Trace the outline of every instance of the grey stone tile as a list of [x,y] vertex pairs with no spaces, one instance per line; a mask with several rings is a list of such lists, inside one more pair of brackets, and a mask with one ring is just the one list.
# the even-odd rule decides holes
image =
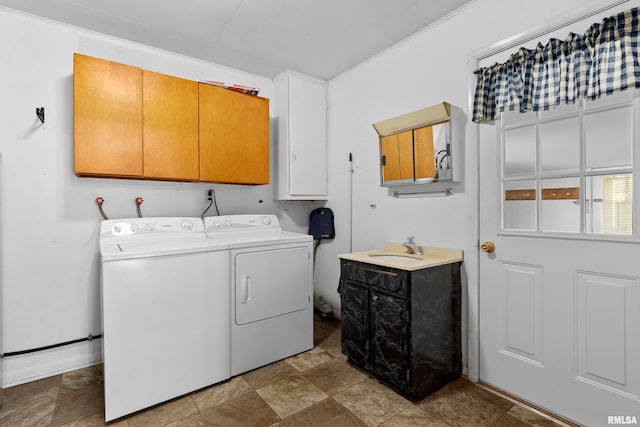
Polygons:
[[498,419],[498,421],[492,424],[490,424],[494,427],[526,427],[530,425],[512,416],[507,413]]
[[[103,414],[95,414],[90,416],[76,420],[70,422],[58,427],[100,427],[107,426]],[[108,424],[109,427],[128,427],[128,421],[125,419],[121,420],[115,421]]]
[[129,427],[135,427],[162,426],[173,423],[199,413],[197,406],[191,396],[186,396],[149,409],[127,418]]
[[294,367],[297,371],[303,372],[307,370],[324,364],[335,358],[319,347],[316,347],[310,350],[288,358],[284,360]]
[[[193,414],[186,417],[173,422],[162,427],[208,427],[206,422],[200,413],[196,413],[198,414]],[[111,427],[111,425],[108,426]]]
[[235,427],[239,426],[254,427],[264,427],[273,425],[280,422],[280,419],[272,409],[254,390],[249,392],[229,399],[223,403],[206,409],[202,411],[202,415],[208,426],[227,427]]
[[298,375],[298,371],[292,366],[290,364],[283,361],[279,361],[261,368],[244,374],[242,374],[242,378],[256,390],[269,384],[294,375]]
[[488,426],[496,422],[512,408],[512,403],[464,379],[460,379],[448,384],[422,401],[418,404],[426,413],[429,419],[439,421],[454,426]]
[[103,377],[102,365],[97,365],[70,372],[63,374],[55,411],[52,423],[53,427],[60,426],[81,419],[104,414],[104,400]]
[[192,394],[192,397],[197,406],[201,411],[205,409],[222,403],[229,399],[239,395],[241,395],[253,390],[253,388],[245,381],[243,377],[234,377],[234,378],[199,391]]
[[369,375],[352,366],[347,362],[342,360],[334,359],[325,364],[303,372],[302,375],[319,388],[329,395],[333,395],[349,387],[368,379]]
[[282,418],[286,417],[311,405],[328,397],[328,395],[300,375],[288,377],[256,390],[260,397],[265,400],[278,416]]
[[370,378],[355,385],[350,387],[335,395],[334,399],[339,403],[352,412],[369,426],[376,426],[389,419],[404,410],[412,403],[391,389],[372,378]]
[[334,427],[338,426],[343,427],[366,427],[367,425],[355,415],[331,398],[328,398],[312,405],[289,416],[283,419],[287,426],[294,427]]
[[28,426],[51,425],[56,407],[56,403],[61,383],[62,375],[57,375],[51,377],[4,389],[4,397],[2,405],[0,408],[0,425],[5,426]]
[[450,425],[441,420],[433,419],[422,409],[417,404],[412,404],[411,406],[379,425],[379,427],[446,427]]
[[521,405],[517,404],[511,408],[507,414],[508,415],[521,421],[528,425],[545,427],[558,426],[562,424],[556,422],[549,418],[532,411]]

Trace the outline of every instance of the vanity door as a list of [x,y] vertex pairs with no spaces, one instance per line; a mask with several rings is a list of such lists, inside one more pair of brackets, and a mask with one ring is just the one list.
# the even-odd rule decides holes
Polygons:
[[408,334],[407,328],[409,313],[409,301],[374,290],[371,291],[371,370],[382,380],[402,390],[408,380],[408,373],[404,365],[405,345]]
[[369,298],[370,292],[368,287],[361,286],[356,282],[344,279],[340,281],[341,307],[341,333],[342,353],[346,355],[352,362],[366,370],[370,368],[369,359]]

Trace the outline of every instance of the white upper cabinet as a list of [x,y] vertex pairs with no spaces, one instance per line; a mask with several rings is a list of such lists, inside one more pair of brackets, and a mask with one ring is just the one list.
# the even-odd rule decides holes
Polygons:
[[326,92],[327,86],[325,81],[288,70],[274,78],[274,92],[276,113],[278,120],[277,126],[275,194],[276,200],[327,200],[327,190]]

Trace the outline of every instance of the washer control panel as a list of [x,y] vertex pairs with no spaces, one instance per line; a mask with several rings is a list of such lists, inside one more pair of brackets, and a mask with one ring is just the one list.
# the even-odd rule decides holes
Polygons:
[[182,234],[204,233],[204,224],[200,218],[193,218],[151,217],[149,218],[133,218],[103,221],[101,229],[101,235],[111,237],[125,237],[135,235],[158,235],[167,233]]

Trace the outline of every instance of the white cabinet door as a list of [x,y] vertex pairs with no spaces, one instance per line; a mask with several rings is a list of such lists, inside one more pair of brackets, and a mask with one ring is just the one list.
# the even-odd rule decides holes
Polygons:
[[301,199],[314,200],[327,198],[326,109],[326,82],[290,71],[286,71],[275,79],[276,106],[278,117],[278,142],[276,190],[276,198],[282,200],[292,200]]

